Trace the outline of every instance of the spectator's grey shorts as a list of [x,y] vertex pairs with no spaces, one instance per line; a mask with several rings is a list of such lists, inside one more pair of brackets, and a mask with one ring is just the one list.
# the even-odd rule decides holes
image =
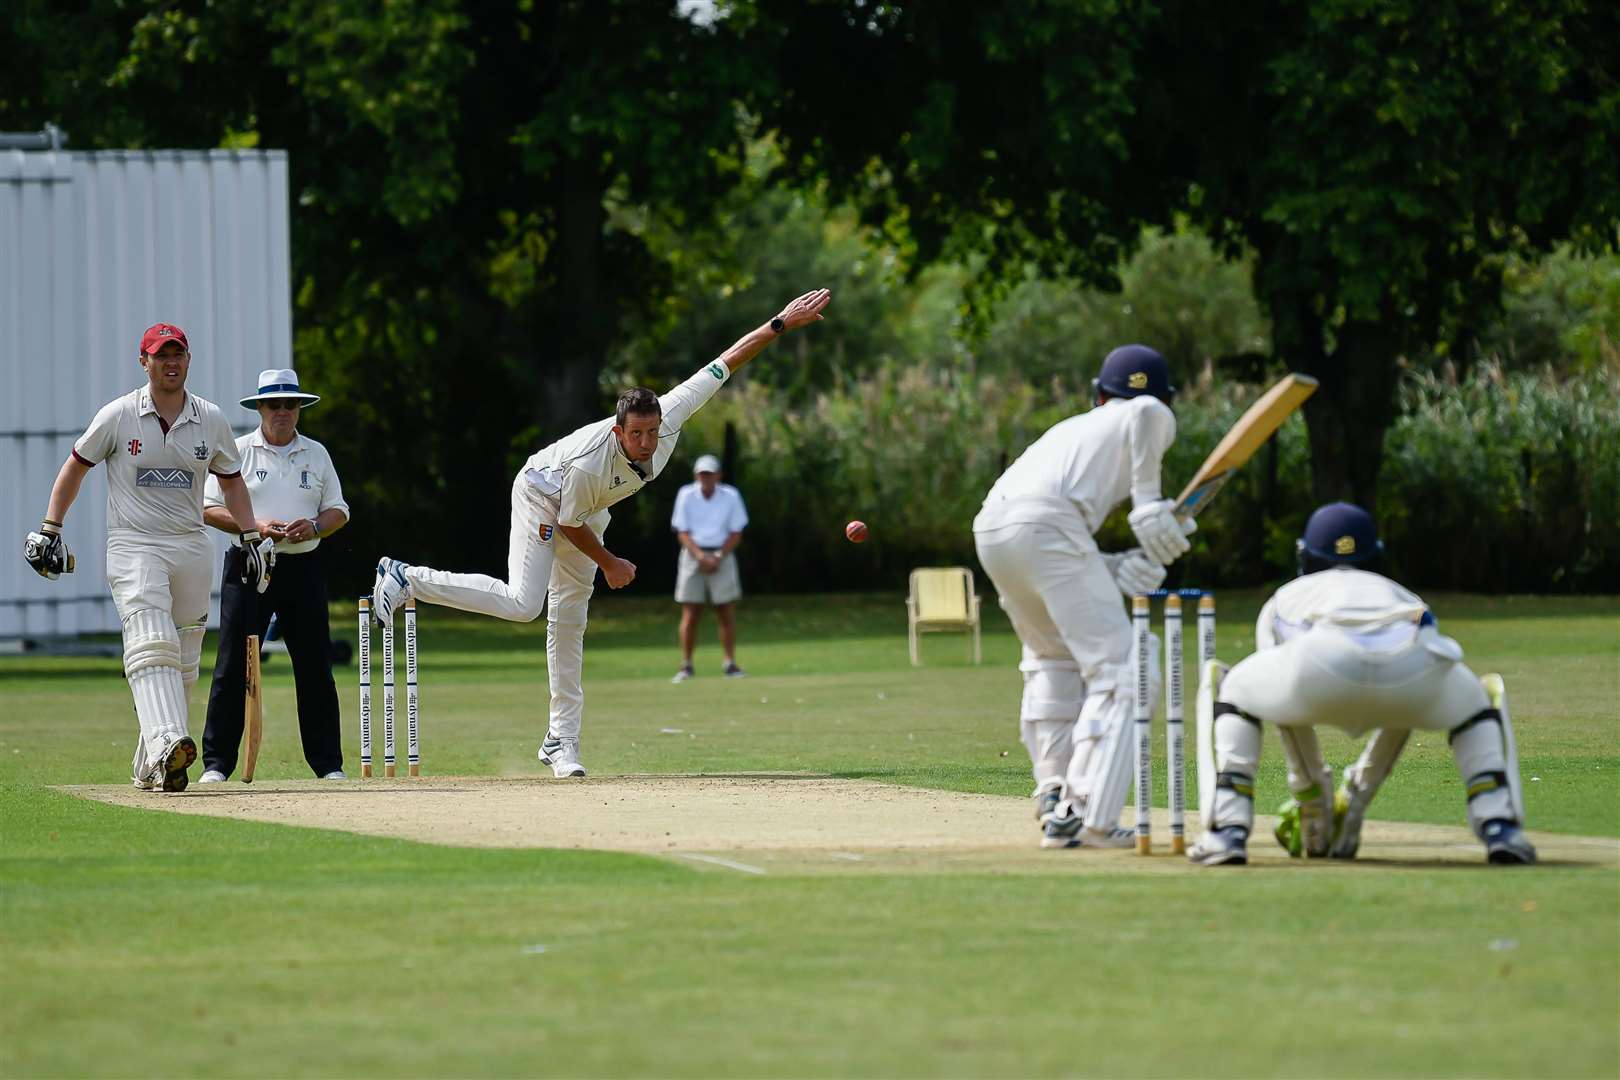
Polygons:
[[702,573],[696,558],[683,546],[680,550],[676,588],[674,595],[677,602],[685,604],[727,604],[735,602],[741,595],[740,578],[734,553],[728,553],[723,556],[717,569],[711,574]]

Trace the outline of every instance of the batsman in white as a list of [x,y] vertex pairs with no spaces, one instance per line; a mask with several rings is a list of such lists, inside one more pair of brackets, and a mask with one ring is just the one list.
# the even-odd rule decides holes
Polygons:
[[610,588],[623,588],[635,578],[636,566],[612,554],[603,544],[611,506],[635,493],[662,472],[676,446],[682,425],[733,375],[782,334],[820,321],[831,296],[822,288],[793,299],[779,314],[738,340],[726,352],[661,398],[646,388],[629,389],[618,400],[615,415],[579,429],[530,456],[512,483],[507,580],[409,565],[385,556],[378,565],[371,612],[384,625],[407,598],[527,623],[547,613],[547,661],[550,690],[549,726],[538,756],[559,777],[584,777],[578,751],[583,708],[582,663],[588,605],[598,567]]
[[122,626],[124,667],[133,696],[140,730],[132,760],[132,783],[142,790],[184,791],[198,750],[189,732],[188,694],[197,680],[212,580],[213,550],[203,525],[204,480],[216,475],[245,552],[243,580],[263,592],[274,558],[272,542],[258,535],[250,494],[240,476],[234,433],[216,405],[185,390],[191,356],[186,335],[176,326],[159,322],[145,331],[139,351],[148,384],[102,406],[57,473],[41,528],[25,539],[25,558],[36,571],[52,581],[74,566],[63,539],[62,526],[88,472],[103,460],[108,466],[106,571]]
[[[1120,598],[1150,592],[1163,582],[1166,565],[1189,549],[1186,530],[1161,492],[1161,462],[1176,433],[1168,366],[1159,352],[1142,345],[1126,345],[1109,353],[1094,384],[1096,408],[1058,423],[1033,444],[996,480],[973,524],[977,553],[1021,642],[1024,685],[1020,714],[1021,734],[1032,760],[1037,818],[1044,828],[1042,847],[1128,847],[1134,835],[1117,824],[1133,774],[1131,626]],[[1112,510],[1128,497],[1134,505],[1128,521],[1142,547],[1116,554],[1101,554],[1093,536]]]
[[[1278,724],[1298,813],[1301,846],[1306,857],[1354,858],[1367,808],[1414,729],[1446,731],[1456,765],[1466,785],[1468,819],[1492,864],[1533,864],[1536,851],[1523,832],[1522,794],[1504,696],[1498,709],[1479,678],[1462,661],[1462,648],[1439,632],[1435,618],[1421,598],[1369,568],[1384,550],[1370,514],[1346,502],[1319,507],[1296,544],[1300,575],[1277,591],[1262,609],[1256,627],[1257,651],[1225,672],[1220,665],[1203,682],[1198,703],[1199,785],[1206,833],[1187,855],[1202,865],[1244,864],[1253,820],[1254,780],[1262,744],[1261,722]],[[1356,736],[1373,731],[1360,759],[1345,772],[1342,816],[1336,821],[1333,782],[1314,729],[1317,724],[1332,724]]]

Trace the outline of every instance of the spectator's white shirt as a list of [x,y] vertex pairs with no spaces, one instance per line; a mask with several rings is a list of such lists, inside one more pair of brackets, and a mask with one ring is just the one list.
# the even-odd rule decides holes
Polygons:
[[674,532],[688,532],[699,548],[709,550],[721,548],[732,532],[741,532],[749,523],[743,499],[735,486],[717,482],[712,496],[705,499],[700,482],[693,482],[682,487],[677,494],[670,524]]
[[662,414],[659,443],[652,459],[644,464],[630,462],[613,433],[614,416],[581,428],[532,455],[525,464],[524,475],[553,513],[559,526],[581,527],[588,518],[635,493],[662,471],[677,445],[681,427],[729,379],[729,368],[719,360],[705,366],[683,383],[659,398]]
[[1112,510],[1129,495],[1136,507],[1161,499],[1161,458],[1176,436],[1176,420],[1170,408],[1156,398],[1146,395],[1128,399],[1112,398],[1099,407],[1057,423],[1031,445],[995,482],[972,526],[977,533],[1015,524],[1055,524],[1072,533],[1079,527],[1087,537],[1094,535]]
[[[340,481],[327,450],[317,441],[296,433],[288,446],[276,447],[265,441],[262,426],[234,441],[240,457],[242,475],[249,489],[256,515],[261,519],[291,522],[300,519],[315,520],[322,511],[335,508],[350,516],[349,507],[343,497]],[[299,544],[277,541],[276,549],[279,554],[297,554],[313,550],[321,543],[319,536]],[[217,479],[211,476],[207,483],[205,500],[206,506],[224,506],[223,495]]]
[[189,392],[173,425],[166,428],[153,403],[149,387],[140,388],[103,406],[73,448],[73,455],[85,466],[108,462],[107,516],[109,532],[124,530],[150,535],[177,535],[203,531],[204,482],[210,473],[231,478],[240,472],[235,438],[219,407]]

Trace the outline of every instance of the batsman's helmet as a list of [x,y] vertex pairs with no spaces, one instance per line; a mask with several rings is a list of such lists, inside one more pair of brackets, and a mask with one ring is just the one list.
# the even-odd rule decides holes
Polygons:
[[1132,398],[1146,394],[1156,397],[1167,405],[1171,404],[1177,389],[1171,385],[1168,364],[1160,353],[1146,345],[1132,344],[1119,347],[1111,351],[1104,360],[1099,375],[1093,382],[1094,394],[1104,392],[1114,397]]
[[1295,546],[1299,574],[1304,575],[1337,566],[1364,566],[1382,555],[1384,548],[1371,515],[1361,508],[1345,501],[1323,505],[1312,514]]

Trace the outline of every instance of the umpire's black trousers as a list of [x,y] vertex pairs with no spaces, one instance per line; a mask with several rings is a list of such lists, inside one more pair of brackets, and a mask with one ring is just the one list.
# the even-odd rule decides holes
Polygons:
[[221,618],[218,652],[210,691],[203,742],[204,766],[230,776],[236,768],[244,724],[246,639],[252,633],[262,638],[273,614],[277,616],[281,639],[285,642],[294,670],[299,726],[306,761],[317,777],[343,768],[339,704],[332,672],[326,577],[321,549],[302,554],[278,555],[267,591],[261,595],[241,582],[243,550],[234,545],[225,554],[221,593]]

